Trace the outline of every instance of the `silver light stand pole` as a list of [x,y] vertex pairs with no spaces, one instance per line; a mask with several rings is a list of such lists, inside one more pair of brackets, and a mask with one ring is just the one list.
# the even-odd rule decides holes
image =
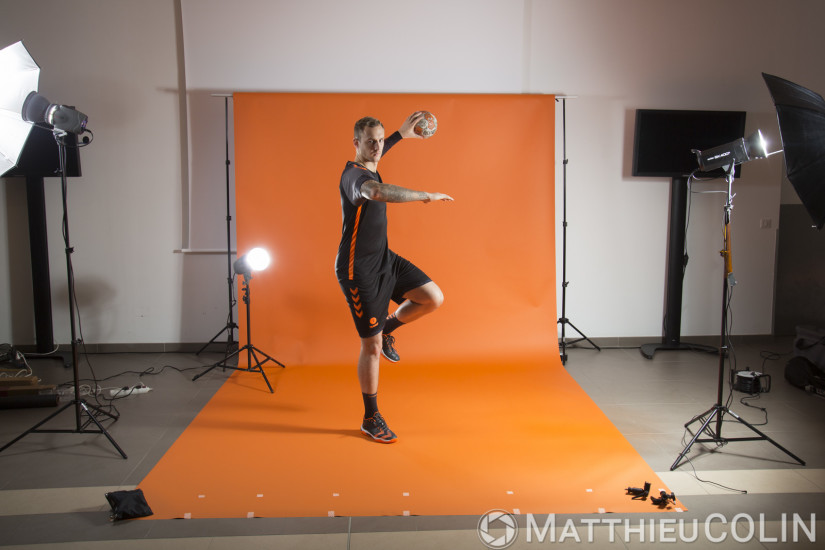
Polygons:
[[[732,200],[734,196],[732,192],[732,187],[734,176],[734,165],[726,166],[727,198],[724,207],[724,248],[721,252],[724,262],[724,269],[722,303],[722,311],[718,373],[717,401],[710,409],[696,416],[683,426],[687,429],[696,422],[703,422],[700,427],[672,465],[670,470],[676,469],[689,452],[694,443],[712,443],[720,445],[738,441],[768,441],[801,465],[805,465],[804,461],[783,447],[732,411],[723,402],[724,374],[728,353],[728,328],[727,324],[729,305],[729,288],[735,285],[732,268],[732,258],[730,232],[730,219],[733,206]],[[727,438],[722,435],[723,422],[726,414],[733,416],[735,420],[749,428],[757,436]],[[710,425],[715,418],[715,431]],[[704,434],[705,438],[699,438]]]

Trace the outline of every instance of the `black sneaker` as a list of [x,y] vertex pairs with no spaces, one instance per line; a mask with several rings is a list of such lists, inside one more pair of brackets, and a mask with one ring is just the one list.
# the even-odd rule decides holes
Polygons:
[[394,347],[395,339],[392,335],[388,334],[384,334],[382,337],[382,354],[391,362],[397,362],[401,359]]
[[390,430],[380,413],[376,412],[371,418],[364,419],[361,428],[361,432],[371,437],[376,441],[383,443],[393,443],[398,440],[396,434]]

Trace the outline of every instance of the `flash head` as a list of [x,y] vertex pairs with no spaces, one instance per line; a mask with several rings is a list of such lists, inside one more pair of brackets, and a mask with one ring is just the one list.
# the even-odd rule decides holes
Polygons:
[[55,129],[74,134],[81,134],[85,132],[88,119],[86,115],[68,106],[50,103],[48,99],[36,92],[31,91],[22,105],[21,116],[26,122],[43,122],[52,125]]

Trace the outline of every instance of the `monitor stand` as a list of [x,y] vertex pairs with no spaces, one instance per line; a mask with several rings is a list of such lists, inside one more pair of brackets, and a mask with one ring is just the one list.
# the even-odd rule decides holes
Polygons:
[[671,188],[669,236],[666,282],[666,295],[664,329],[664,335],[661,342],[644,344],[640,348],[641,354],[648,359],[652,359],[656,351],[680,350],[701,351],[717,354],[718,348],[699,344],[683,343],[680,338],[683,282],[684,270],[686,266],[685,245],[685,238],[687,203],[687,176],[672,177]]

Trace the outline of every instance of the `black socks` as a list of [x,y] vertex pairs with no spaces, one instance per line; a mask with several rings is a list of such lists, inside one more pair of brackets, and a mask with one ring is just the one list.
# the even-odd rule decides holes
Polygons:
[[[372,417],[378,412],[377,399],[377,394],[370,394],[362,393],[365,411],[364,418],[367,419]],[[403,324],[394,314],[388,317],[383,328],[383,334],[389,334]]]
[[378,410],[377,403],[377,393],[371,394],[362,393],[364,404],[365,409],[364,418],[367,419],[373,417]]
[[383,334],[389,334],[393,331],[405,323],[400,322],[394,314],[391,314],[387,319],[384,326],[383,330]]

